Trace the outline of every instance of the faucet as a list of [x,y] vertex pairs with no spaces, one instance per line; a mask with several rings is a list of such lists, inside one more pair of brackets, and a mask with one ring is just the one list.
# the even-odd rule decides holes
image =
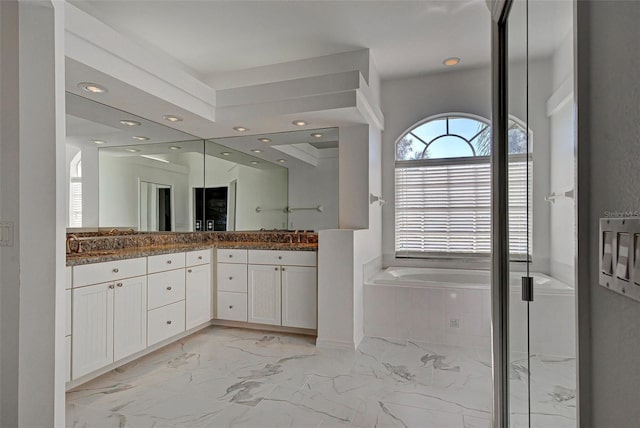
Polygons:
[[117,228],[115,228],[111,229],[108,233],[109,235],[113,235],[118,232],[119,232]]
[[71,253],[71,242],[72,240],[78,243],[77,251],[75,252],[80,253],[82,252],[81,243],[77,235],[73,234],[70,235],[66,237],[66,253]]

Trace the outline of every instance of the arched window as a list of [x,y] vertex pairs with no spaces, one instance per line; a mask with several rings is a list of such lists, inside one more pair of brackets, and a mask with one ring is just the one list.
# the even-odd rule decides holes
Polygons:
[[82,227],[82,167],[81,152],[78,152],[71,161],[70,166],[70,177],[69,200],[69,227]]
[[[485,119],[473,116],[450,114],[427,119],[413,127],[396,141],[395,184],[396,256],[409,257],[471,255],[485,256],[490,253],[491,237],[491,131],[489,122]],[[527,166],[531,167],[531,158],[527,151],[527,133],[524,127],[512,119],[509,125],[509,210],[510,250],[512,254],[524,256],[530,253],[531,239],[527,240],[527,221],[532,212],[527,212],[527,198],[531,194],[527,179]]]

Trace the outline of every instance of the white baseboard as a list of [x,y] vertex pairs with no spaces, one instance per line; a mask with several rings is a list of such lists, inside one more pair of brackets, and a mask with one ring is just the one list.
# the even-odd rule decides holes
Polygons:
[[349,350],[354,351],[357,347],[354,342],[341,341],[337,341],[325,339],[318,338],[316,341],[316,347],[320,348],[331,349],[345,350]]

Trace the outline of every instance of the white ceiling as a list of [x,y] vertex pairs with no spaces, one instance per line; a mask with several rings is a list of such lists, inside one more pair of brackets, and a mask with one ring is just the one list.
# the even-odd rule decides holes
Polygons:
[[[490,30],[489,13],[484,0],[390,1],[190,1],[183,0],[139,1],[74,0],[74,4],[154,52],[168,57],[199,78],[207,80],[216,74],[366,48],[370,49],[377,68],[383,79],[397,78],[442,71],[444,57],[456,56],[463,58],[460,68],[487,65],[490,59]],[[530,38],[530,56],[549,55],[570,30],[572,19],[572,3],[568,0],[531,0],[529,21],[536,24]]]

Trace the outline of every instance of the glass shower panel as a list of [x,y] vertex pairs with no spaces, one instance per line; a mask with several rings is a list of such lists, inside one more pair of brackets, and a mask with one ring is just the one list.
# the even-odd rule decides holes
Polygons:
[[528,0],[513,0],[508,22],[508,116],[508,208],[510,265],[509,320],[509,410],[510,427],[530,427],[530,392],[531,380],[529,320],[529,302],[523,299],[524,288],[528,286],[527,280],[521,279],[529,276],[532,243],[531,234],[531,165],[531,144],[529,124],[528,43],[527,31],[528,13]]

